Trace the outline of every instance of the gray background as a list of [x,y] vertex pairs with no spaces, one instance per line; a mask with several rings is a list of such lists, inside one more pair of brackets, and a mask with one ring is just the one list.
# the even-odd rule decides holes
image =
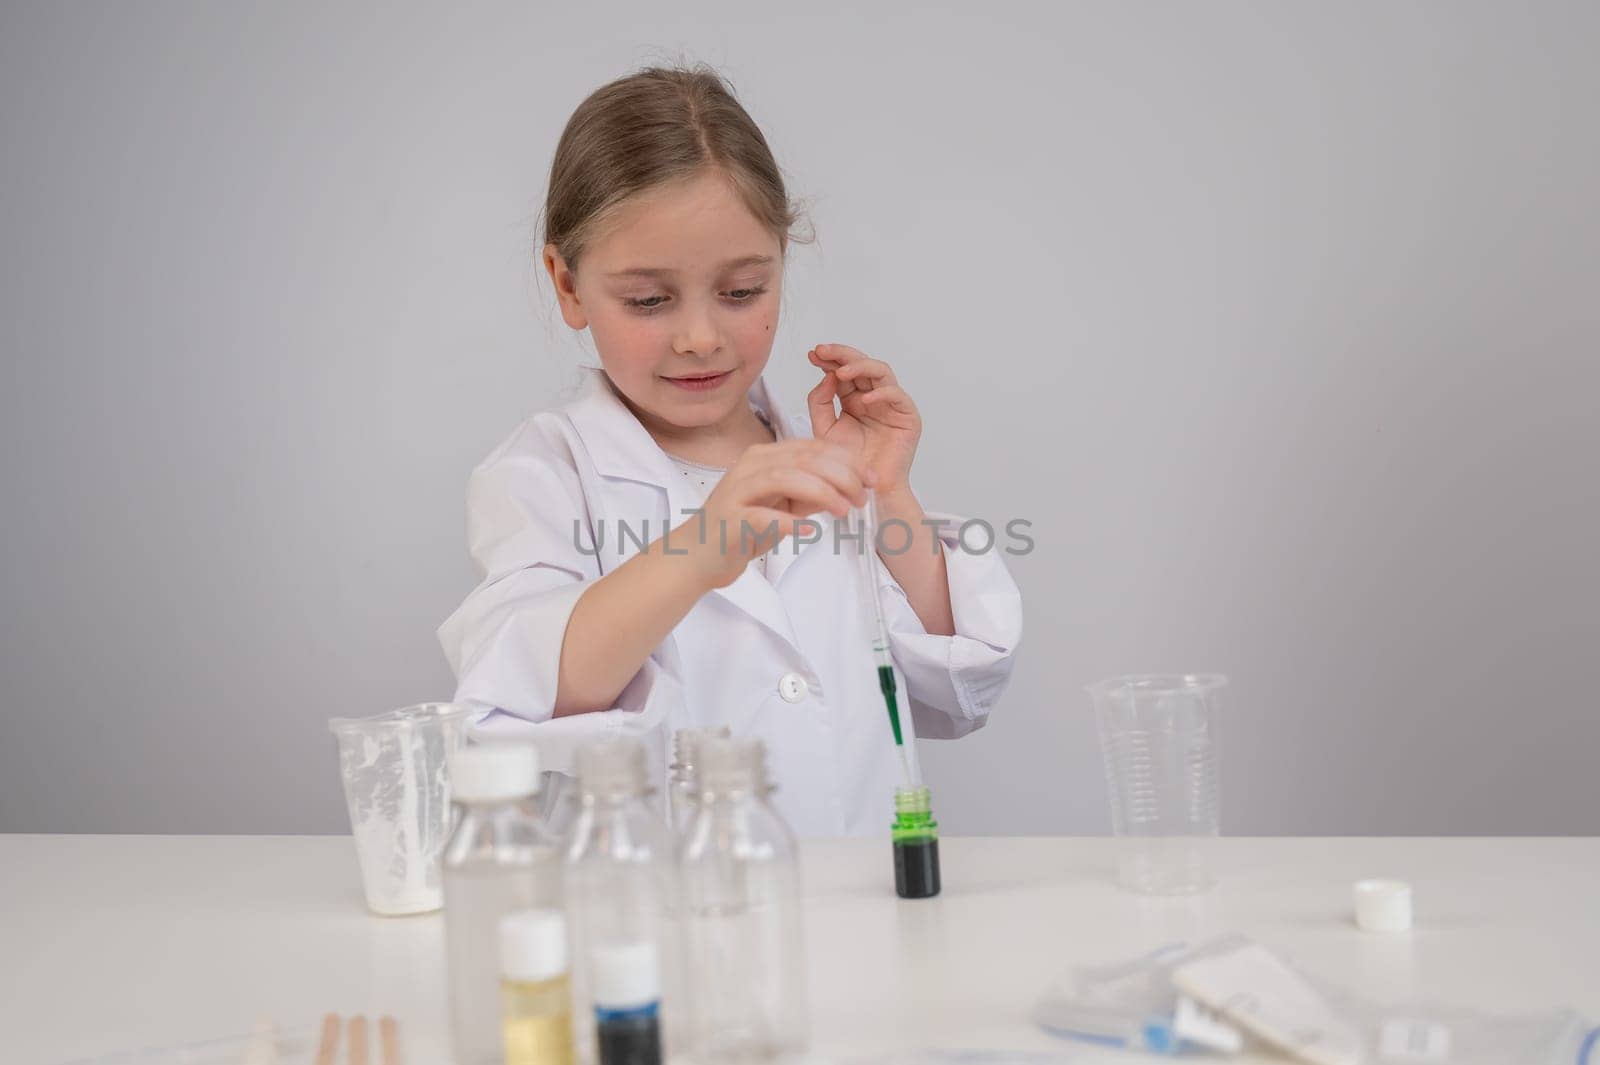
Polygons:
[[558,132],[587,91],[647,61],[680,56],[713,62],[732,79],[810,210],[820,242],[795,250],[771,375],[796,406],[813,380],[802,353],[818,341],[847,342],[895,364],[927,418],[914,481],[929,507],[1034,524],[1038,551],[1014,562],[1029,625],[1013,687],[985,732],[923,751],[948,832],[1101,832],[1108,822],[1084,682],[1124,670],[1225,670],[1234,680],[1226,725],[1225,820],[1238,833],[1590,833],[1600,830],[1600,699],[1593,684],[1600,598],[1600,7],[1590,4],[1101,3],[846,17],[844,5],[625,5],[599,19],[570,5],[429,7],[8,3],[0,14],[4,557],[0,830],[332,833],[346,827],[327,719],[451,694],[434,629],[471,586],[462,522],[466,473],[523,416],[558,400],[588,352],[560,322],[528,242]]

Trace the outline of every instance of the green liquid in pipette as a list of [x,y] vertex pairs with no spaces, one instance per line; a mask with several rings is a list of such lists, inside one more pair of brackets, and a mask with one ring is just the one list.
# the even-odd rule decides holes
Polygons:
[[896,688],[892,667],[888,666],[878,666],[877,670],[880,684],[892,726],[895,743],[903,747],[903,740],[897,705]]

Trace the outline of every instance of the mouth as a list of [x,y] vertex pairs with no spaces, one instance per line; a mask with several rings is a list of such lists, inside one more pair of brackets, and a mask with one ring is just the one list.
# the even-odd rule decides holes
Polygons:
[[663,379],[682,390],[699,392],[713,390],[732,378],[733,371],[729,370],[719,373],[693,375],[677,377],[666,377]]

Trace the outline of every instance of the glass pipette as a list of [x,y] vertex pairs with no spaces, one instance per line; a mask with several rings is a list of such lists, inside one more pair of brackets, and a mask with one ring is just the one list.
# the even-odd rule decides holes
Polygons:
[[898,705],[897,690],[887,630],[880,598],[877,547],[877,519],[875,490],[868,488],[865,508],[857,508],[861,535],[859,570],[866,598],[872,609],[873,654],[879,682],[900,760],[906,790],[920,788],[921,780],[914,745],[908,747],[904,742]]

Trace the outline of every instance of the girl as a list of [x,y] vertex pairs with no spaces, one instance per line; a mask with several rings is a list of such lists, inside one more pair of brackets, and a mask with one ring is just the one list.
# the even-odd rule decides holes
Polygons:
[[801,836],[880,833],[891,818],[899,764],[877,682],[855,544],[839,535],[842,517],[877,491],[883,602],[909,736],[957,737],[980,727],[1007,683],[1021,630],[1020,596],[997,551],[967,552],[956,534],[962,519],[923,511],[909,483],[921,416],[888,364],[842,344],[819,344],[806,355],[820,375],[804,423],[789,416],[761,377],[771,352],[794,211],[763,135],[713,71],[651,68],[601,87],[577,107],[559,142],[550,174],[542,256],[567,326],[590,332],[599,361],[575,402],[528,419],[473,472],[468,487],[469,546],[481,581],[438,632],[458,682],[457,701],[479,708],[475,735],[532,731],[548,769],[570,774],[572,744],[608,732],[637,733],[651,745],[656,773],[664,773],[672,730],[720,724],[765,740],[778,806]]

